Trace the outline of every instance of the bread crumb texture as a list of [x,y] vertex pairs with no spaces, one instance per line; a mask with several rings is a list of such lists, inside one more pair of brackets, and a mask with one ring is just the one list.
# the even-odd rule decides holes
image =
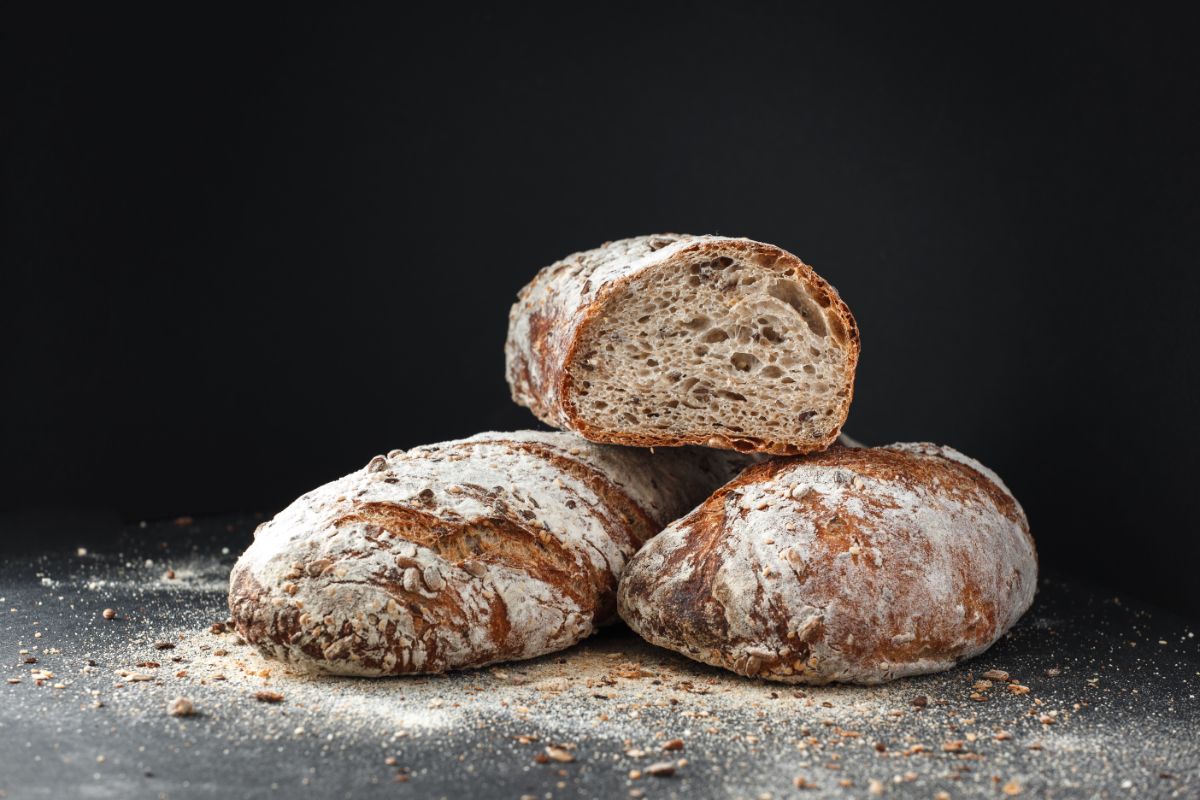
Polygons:
[[648,446],[694,444],[745,451],[796,454],[824,449],[835,440],[849,410],[859,349],[857,324],[834,288],[796,257],[773,245],[738,238],[660,234],[616,241],[587,252],[576,253],[542,270],[521,292],[511,312],[506,352],[508,377],[514,399],[550,425],[576,431],[595,441]]

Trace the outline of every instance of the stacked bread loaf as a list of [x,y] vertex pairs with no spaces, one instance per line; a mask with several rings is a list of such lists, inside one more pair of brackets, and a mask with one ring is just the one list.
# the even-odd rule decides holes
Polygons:
[[490,433],[374,458],[361,470],[306,494],[261,528],[233,572],[229,604],[240,632],[266,654],[312,670],[359,675],[426,673],[536,656],[569,647],[617,614],[648,641],[745,675],[790,682],[873,682],[946,668],[989,647],[1032,604],[1037,557],[1022,508],[994,472],[951,448],[917,443],[866,449],[838,439],[850,407],[859,349],[858,325],[837,291],[798,258],[777,247],[745,239],[664,234],[620,240],[545,267],[521,292],[511,312],[505,360],[513,398],[559,432]]

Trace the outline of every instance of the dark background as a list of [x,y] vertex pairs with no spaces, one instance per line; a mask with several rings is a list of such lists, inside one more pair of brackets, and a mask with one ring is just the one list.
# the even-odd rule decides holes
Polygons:
[[115,10],[4,17],[1,45],[3,190],[0,512],[40,535],[76,536],[90,514],[135,519],[238,510],[274,511],[299,494],[391,448],[536,423],[507,397],[502,349],[510,300],[541,265],[609,239],[656,231],[717,232],[772,241],[802,256],[841,290],[861,325],[864,348],[848,432],[870,443],[920,439],[949,443],[995,467],[1026,505],[1045,566],[1196,615],[1200,613],[1196,394],[1200,120],[1195,18],[1044,5],[1028,13],[789,5],[786,12],[734,10],[735,4],[666,12],[631,6],[586,14],[565,3],[553,10],[427,15],[280,12],[257,18],[207,7],[161,15]]

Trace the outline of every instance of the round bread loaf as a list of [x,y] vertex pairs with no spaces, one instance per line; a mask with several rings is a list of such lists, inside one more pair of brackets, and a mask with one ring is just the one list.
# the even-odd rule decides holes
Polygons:
[[1037,571],[1036,551],[1021,507],[994,472],[951,448],[925,444],[894,444],[886,447],[854,449],[841,447],[803,458],[777,459],[751,466],[699,507],[652,539],[628,565],[619,590],[619,615],[647,641],[741,674],[785,682],[821,684],[835,681],[874,684],[903,676],[943,670],[984,651],[1012,626],[1033,601]]
[[741,451],[793,455],[823,450],[834,442],[849,410],[860,344],[856,322],[837,291],[799,258],[773,245],[740,238],[662,234],[620,240],[565,258],[542,270],[521,292],[511,311],[506,349],[507,376],[514,399],[552,427],[575,431],[592,441],[643,446],[696,444]]
[[255,540],[232,569],[229,605],[238,631],[265,654],[316,671],[357,675],[428,673],[542,655],[575,643],[615,616],[615,591],[625,563],[645,541],[735,474],[746,457],[695,448],[659,452],[595,445],[568,433],[492,433],[375,457],[365,468],[306,494],[256,531]]

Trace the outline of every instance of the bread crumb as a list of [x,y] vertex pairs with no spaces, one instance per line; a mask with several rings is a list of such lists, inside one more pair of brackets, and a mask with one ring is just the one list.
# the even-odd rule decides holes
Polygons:
[[196,713],[193,701],[188,698],[180,696],[173,699],[167,705],[167,714],[171,716],[180,717],[192,716]]

